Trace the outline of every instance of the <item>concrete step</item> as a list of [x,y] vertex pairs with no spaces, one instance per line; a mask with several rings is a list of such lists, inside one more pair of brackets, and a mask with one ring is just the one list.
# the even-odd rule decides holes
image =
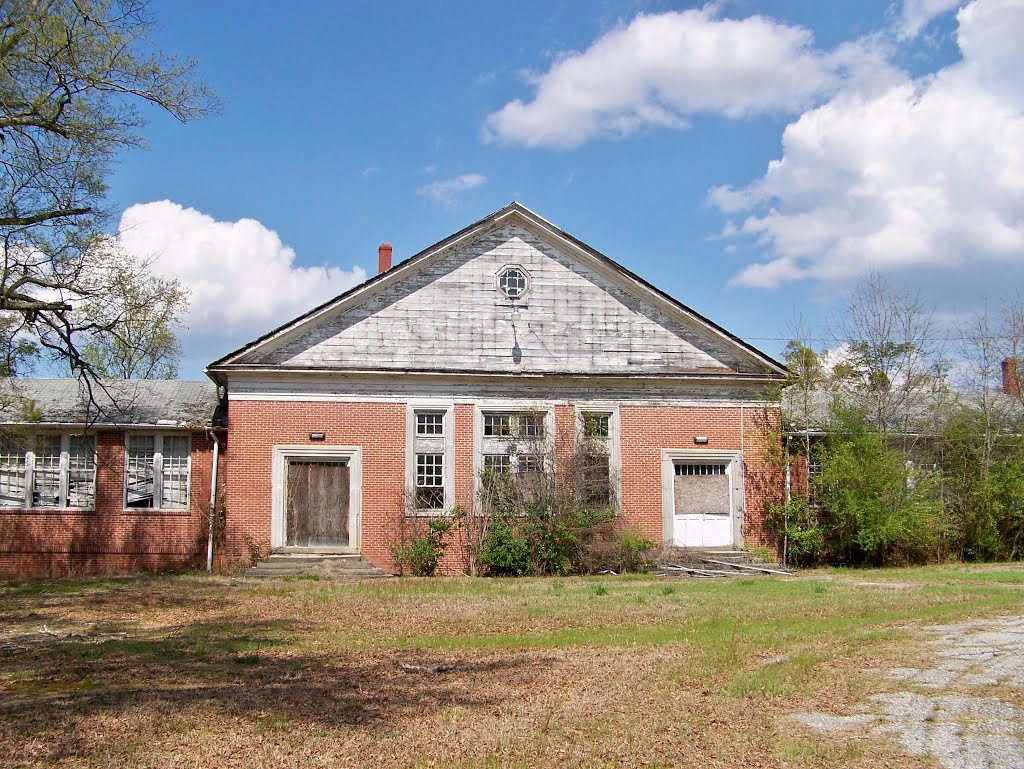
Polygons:
[[337,579],[367,579],[388,576],[382,571],[356,555],[347,555],[327,554],[317,555],[306,553],[273,554],[267,559],[247,569],[243,574],[248,577],[273,578],[316,576]]

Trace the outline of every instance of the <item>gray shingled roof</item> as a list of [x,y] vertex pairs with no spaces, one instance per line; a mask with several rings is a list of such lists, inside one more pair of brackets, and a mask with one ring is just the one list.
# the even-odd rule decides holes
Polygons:
[[214,417],[218,402],[216,385],[210,381],[152,380],[107,380],[93,387],[94,404],[89,404],[87,392],[77,379],[28,379],[18,378],[0,381],[0,422],[11,424],[34,422],[57,424],[73,424],[88,423],[123,426],[140,425],[156,425],[170,427],[196,427],[208,425]]

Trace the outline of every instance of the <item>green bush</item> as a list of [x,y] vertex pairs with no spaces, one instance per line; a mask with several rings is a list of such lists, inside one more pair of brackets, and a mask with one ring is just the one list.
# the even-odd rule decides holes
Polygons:
[[416,576],[433,576],[436,572],[442,556],[449,543],[444,540],[455,524],[451,518],[443,517],[427,518],[425,533],[411,536],[405,544],[393,543],[388,548],[400,566],[408,565],[411,573]]
[[936,457],[943,476],[942,496],[949,525],[947,541],[954,553],[961,558],[972,561],[1010,560],[1024,558],[1024,441],[1011,424],[1002,435],[996,432],[991,424],[986,424],[981,412],[963,407],[947,421],[942,438],[942,450]]
[[783,504],[767,503],[765,520],[768,527],[773,532],[780,547],[784,549],[785,565],[792,565],[802,567],[811,567],[820,564],[825,556],[824,531],[815,512],[804,498],[793,498],[790,502]]
[[825,440],[820,452],[821,474],[815,483],[816,498],[820,504],[825,557],[830,563],[854,565],[877,565],[925,561],[934,551],[942,531],[942,510],[933,476],[914,475],[903,452],[889,445],[888,437],[874,429],[862,415],[855,412],[837,410],[833,419],[833,431]]
[[493,519],[489,530],[484,540],[480,558],[491,576],[522,576],[532,572],[529,543],[517,530],[510,515],[501,515]]
[[655,542],[636,531],[628,530],[619,533],[615,539],[614,561],[611,569],[620,573],[632,573],[645,571],[651,567],[651,554],[656,546]]

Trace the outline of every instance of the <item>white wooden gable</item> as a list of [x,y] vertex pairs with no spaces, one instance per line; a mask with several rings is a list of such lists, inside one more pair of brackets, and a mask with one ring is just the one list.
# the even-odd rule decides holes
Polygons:
[[[422,371],[497,373],[611,374],[615,375],[777,373],[777,364],[692,312],[650,288],[610,260],[589,250],[515,203],[452,239],[401,264],[385,275],[213,365],[278,369]],[[499,289],[496,276],[507,266],[519,266],[528,274],[529,288],[520,300],[512,301]]]

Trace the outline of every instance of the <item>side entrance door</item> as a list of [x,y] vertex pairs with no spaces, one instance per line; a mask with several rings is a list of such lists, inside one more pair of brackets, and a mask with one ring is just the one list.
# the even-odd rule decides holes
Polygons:
[[733,507],[730,463],[700,464],[685,462],[675,462],[673,479],[674,527],[674,545],[682,547],[731,547],[733,543]]
[[286,490],[286,547],[347,548],[350,544],[350,468],[347,460],[316,460],[293,458],[287,460]]

